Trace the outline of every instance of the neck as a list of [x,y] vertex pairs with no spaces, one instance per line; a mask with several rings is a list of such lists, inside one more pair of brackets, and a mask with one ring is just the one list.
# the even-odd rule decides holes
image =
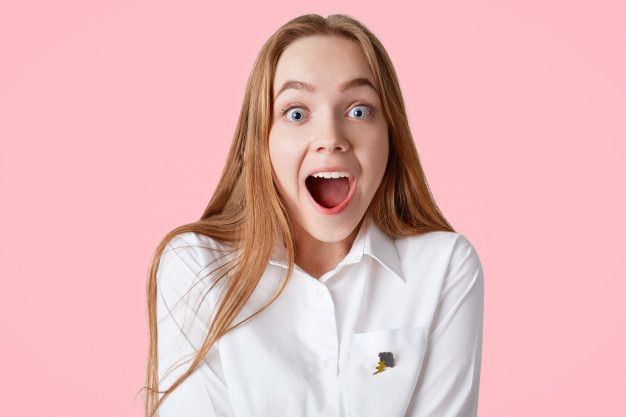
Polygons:
[[350,234],[343,240],[336,242],[326,242],[316,239],[303,229],[298,226],[295,228],[297,229],[295,247],[296,252],[295,263],[302,269],[317,279],[325,273],[334,269],[340,261],[344,259],[347,254],[350,250],[364,219],[361,220]]

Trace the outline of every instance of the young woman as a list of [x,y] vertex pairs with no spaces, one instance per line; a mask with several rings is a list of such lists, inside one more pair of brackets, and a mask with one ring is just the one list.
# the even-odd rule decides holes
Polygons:
[[238,124],[224,170],[211,201],[199,221],[172,230],[157,247],[147,286],[150,340],[147,382],[146,417],[158,410],[161,417],[266,416],[386,416],[476,416],[482,348],[484,274],[476,251],[465,236],[454,231],[440,212],[431,195],[412,138],[396,74],[389,57],[378,39],[364,25],[345,15],[304,15],[287,22],[263,45],[249,79]]

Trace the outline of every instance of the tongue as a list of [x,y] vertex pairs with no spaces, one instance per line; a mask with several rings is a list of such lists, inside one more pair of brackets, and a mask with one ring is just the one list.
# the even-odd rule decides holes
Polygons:
[[318,204],[327,208],[331,208],[340,204],[347,196],[349,192],[349,182],[347,178],[331,178],[327,179],[323,178],[310,177],[306,179],[306,184],[311,194]]

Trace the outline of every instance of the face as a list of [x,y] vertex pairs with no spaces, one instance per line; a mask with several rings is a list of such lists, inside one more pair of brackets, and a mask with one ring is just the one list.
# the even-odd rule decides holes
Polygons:
[[[284,50],[279,59],[273,83],[274,101],[269,144],[270,159],[277,179],[277,188],[296,224],[297,234],[311,237],[324,242],[338,242],[347,238],[360,223],[383,177],[388,157],[388,141],[387,124],[381,110],[381,100],[374,87],[374,78],[364,54],[356,42],[336,36],[310,36],[295,41]],[[310,173],[320,171],[326,172],[342,172],[348,174],[348,179],[332,179],[308,178]]]

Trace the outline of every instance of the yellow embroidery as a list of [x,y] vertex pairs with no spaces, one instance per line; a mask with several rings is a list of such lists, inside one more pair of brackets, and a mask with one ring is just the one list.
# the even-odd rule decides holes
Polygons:
[[372,374],[376,374],[385,370],[386,366],[385,362],[382,360],[378,362],[378,366],[376,367],[377,371]]

